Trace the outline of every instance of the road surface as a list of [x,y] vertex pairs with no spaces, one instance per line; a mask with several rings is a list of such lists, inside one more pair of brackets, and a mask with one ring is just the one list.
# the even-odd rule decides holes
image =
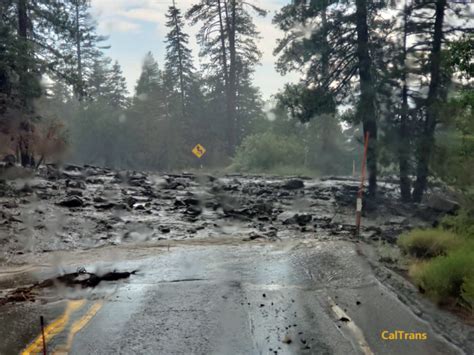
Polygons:
[[[348,354],[457,354],[462,352],[439,335],[399,300],[395,294],[377,280],[367,262],[357,251],[357,244],[346,241],[304,241],[207,243],[182,244],[169,248],[151,249],[135,260],[116,262],[112,266],[118,270],[140,270],[128,279],[115,282],[103,282],[93,290],[56,289],[53,295],[45,296],[44,302],[11,304],[0,308],[0,354],[42,353],[39,320],[40,314],[46,318],[47,354]],[[398,330],[426,334],[426,340],[387,340],[381,339]],[[89,269],[94,268],[94,262],[84,266]]]

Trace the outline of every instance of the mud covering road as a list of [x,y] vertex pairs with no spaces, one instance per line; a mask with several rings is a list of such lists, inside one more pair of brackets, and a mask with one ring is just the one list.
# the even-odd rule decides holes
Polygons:
[[[4,306],[0,316],[0,354],[19,354],[39,335],[39,314],[44,315],[49,324],[56,324],[70,311],[66,320],[51,331],[48,347],[50,353],[93,354],[392,354],[457,354],[463,351],[445,341],[430,325],[419,318],[374,276],[369,265],[357,252],[355,243],[340,241],[290,241],[275,243],[227,243],[220,245],[185,245],[149,250],[138,259],[114,263],[117,269],[138,268],[140,272],[126,280],[112,283],[103,283],[93,290],[58,290],[60,300]],[[425,332],[428,340],[383,340],[380,333],[386,331]]]
[[[214,176],[187,174],[152,175],[134,172],[117,172],[102,168],[69,166],[63,169],[47,166],[34,178],[6,183],[0,188],[0,243],[3,254],[0,259],[0,298],[24,286],[76,272],[81,276],[138,271],[121,280],[100,282],[96,287],[70,287],[59,284],[39,290],[36,294],[0,306],[0,354],[42,354],[39,318],[44,315],[48,354],[405,354],[474,354],[474,329],[453,315],[439,309],[421,296],[405,279],[387,267],[375,250],[376,245],[393,243],[401,232],[414,227],[432,225],[448,206],[442,201],[420,205],[403,205],[398,202],[396,184],[381,183],[378,204],[364,207],[362,235],[354,238],[354,213],[357,182],[349,178],[305,179],[288,179],[253,176]],[[426,333],[427,340],[383,340],[382,334],[397,332]]]

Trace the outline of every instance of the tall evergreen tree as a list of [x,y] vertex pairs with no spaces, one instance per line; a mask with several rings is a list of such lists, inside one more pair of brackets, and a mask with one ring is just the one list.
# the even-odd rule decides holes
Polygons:
[[224,1],[220,0],[207,1],[203,0],[193,6],[187,13],[187,17],[191,19],[191,24],[202,23],[197,37],[201,50],[200,55],[208,60],[203,67],[208,74],[223,82],[222,94],[225,98],[226,131],[227,149],[228,154],[233,154],[242,123],[236,121],[239,116],[237,112],[238,106],[237,100],[239,89],[239,80],[245,81],[253,72],[253,67],[260,61],[261,54],[256,44],[258,37],[258,32],[253,21],[250,11],[254,11],[257,15],[264,16],[266,12],[253,4],[237,0]]
[[116,60],[111,69],[110,73],[109,82],[110,92],[109,101],[111,106],[117,109],[126,109],[129,105],[128,93],[126,81],[119,63]]
[[180,94],[180,103],[183,117],[186,113],[191,89],[196,79],[191,50],[189,48],[189,36],[183,31],[184,23],[180,10],[173,5],[168,10],[166,15],[167,21],[166,25],[169,29],[166,39],[166,56],[165,69],[172,85],[172,89]]
[[75,75],[76,79],[74,82],[74,91],[79,100],[82,100],[87,94],[86,84],[90,77],[94,63],[101,54],[101,49],[110,48],[100,44],[106,40],[106,36],[97,35],[96,24],[90,13],[90,0],[68,0],[66,3],[66,8],[70,15],[68,26],[70,30],[68,37],[64,40],[62,51],[67,55],[71,57],[70,63],[72,67],[69,69]]
[[0,76],[6,79],[2,89],[10,107],[14,106],[18,112],[15,114],[18,128],[17,136],[19,153],[22,165],[34,165],[31,139],[34,129],[33,119],[37,118],[33,102],[45,92],[39,83],[43,75],[58,76],[73,82],[74,78],[65,68],[69,58],[61,52],[58,39],[69,37],[68,19],[69,15],[59,1],[40,0],[36,1],[18,0],[16,1],[3,1],[0,5],[2,21],[1,29],[4,35],[0,39]]
[[445,12],[447,8],[447,0],[437,0],[435,3],[435,19],[433,27],[433,34],[430,55],[430,59],[429,72],[430,80],[428,93],[426,101],[426,113],[425,117],[417,155],[417,177],[414,185],[413,198],[415,202],[420,202],[427,185],[427,181],[429,173],[429,164],[434,144],[434,136],[436,125],[439,120],[439,108],[437,105],[442,96],[442,86],[443,82],[441,70],[442,69],[441,56],[441,50],[444,33],[443,29],[445,18]]
[[279,41],[274,53],[279,55],[276,68],[283,73],[291,70],[300,72],[304,75],[299,92],[290,96],[289,100],[299,108],[301,119],[306,120],[322,113],[334,112],[335,108],[334,104],[352,104],[357,108],[355,122],[362,122],[364,133],[369,133],[368,167],[369,173],[369,194],[375,197],[377,181],[377,123],[379,114],[377,92],[378,82],[376,72],[383,69],[375,66],[381,63],[374,58],[376,45],[377,32],[383,30],[387,22],[377,17],[385,3],[362,0],[346,1],[343,7],[338,1],[322,0],[314,0],[308,6],[303,2],[297,2],[286,6],[275,16],[274,21],[285,33],[284,37]]
[[158,65],[151,52],[147,52],[143,61],[142,70],[139,78],[136,85],[135,90],[136,97],[140,100],[144,100],[148,99],[147,95],[151,95],[154,91],[159,90],[162,83],[162,73]]

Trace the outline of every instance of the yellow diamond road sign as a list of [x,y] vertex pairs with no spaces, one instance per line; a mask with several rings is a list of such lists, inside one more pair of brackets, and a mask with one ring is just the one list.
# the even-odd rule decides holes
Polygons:
[[206,152],[206,150],[202,145],[198,144],[192,149],[193,154],[199,158],[201,158]]

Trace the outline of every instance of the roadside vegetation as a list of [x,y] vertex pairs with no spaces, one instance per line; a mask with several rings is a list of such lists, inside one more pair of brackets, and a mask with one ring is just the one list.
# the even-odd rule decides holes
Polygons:
[[474,312],[474,210],[466,208],[459,211],[457,215],[445,217],[438,228],[422,230],[418,229],[401,236],[398,241],[398,245],[409,260],[409,275],[422,292],[424,292],[431,298],[439,304],[456,304]]
[[[446,183],[458,197],[461,207],[455,215],[444,216],[436,229],[414,230],[400,237],[398,241],[399,246],[408,259],[410,276],[417,286],[438,304],[455,304],[468,309],[474,314],[474,148],[474,112],[472,108],[474,101],[474,90],[468,86],[451,95],[450,99],[438,106],[443,118],[443,131],[439,131],[434,157],[431,167],[432,173]],[[458,72],[461,79],[473,78],[474,68],[471,61],[474,49],[472,36],[463,40],[451,43],[450,48],[443,53],[446,73]]]

